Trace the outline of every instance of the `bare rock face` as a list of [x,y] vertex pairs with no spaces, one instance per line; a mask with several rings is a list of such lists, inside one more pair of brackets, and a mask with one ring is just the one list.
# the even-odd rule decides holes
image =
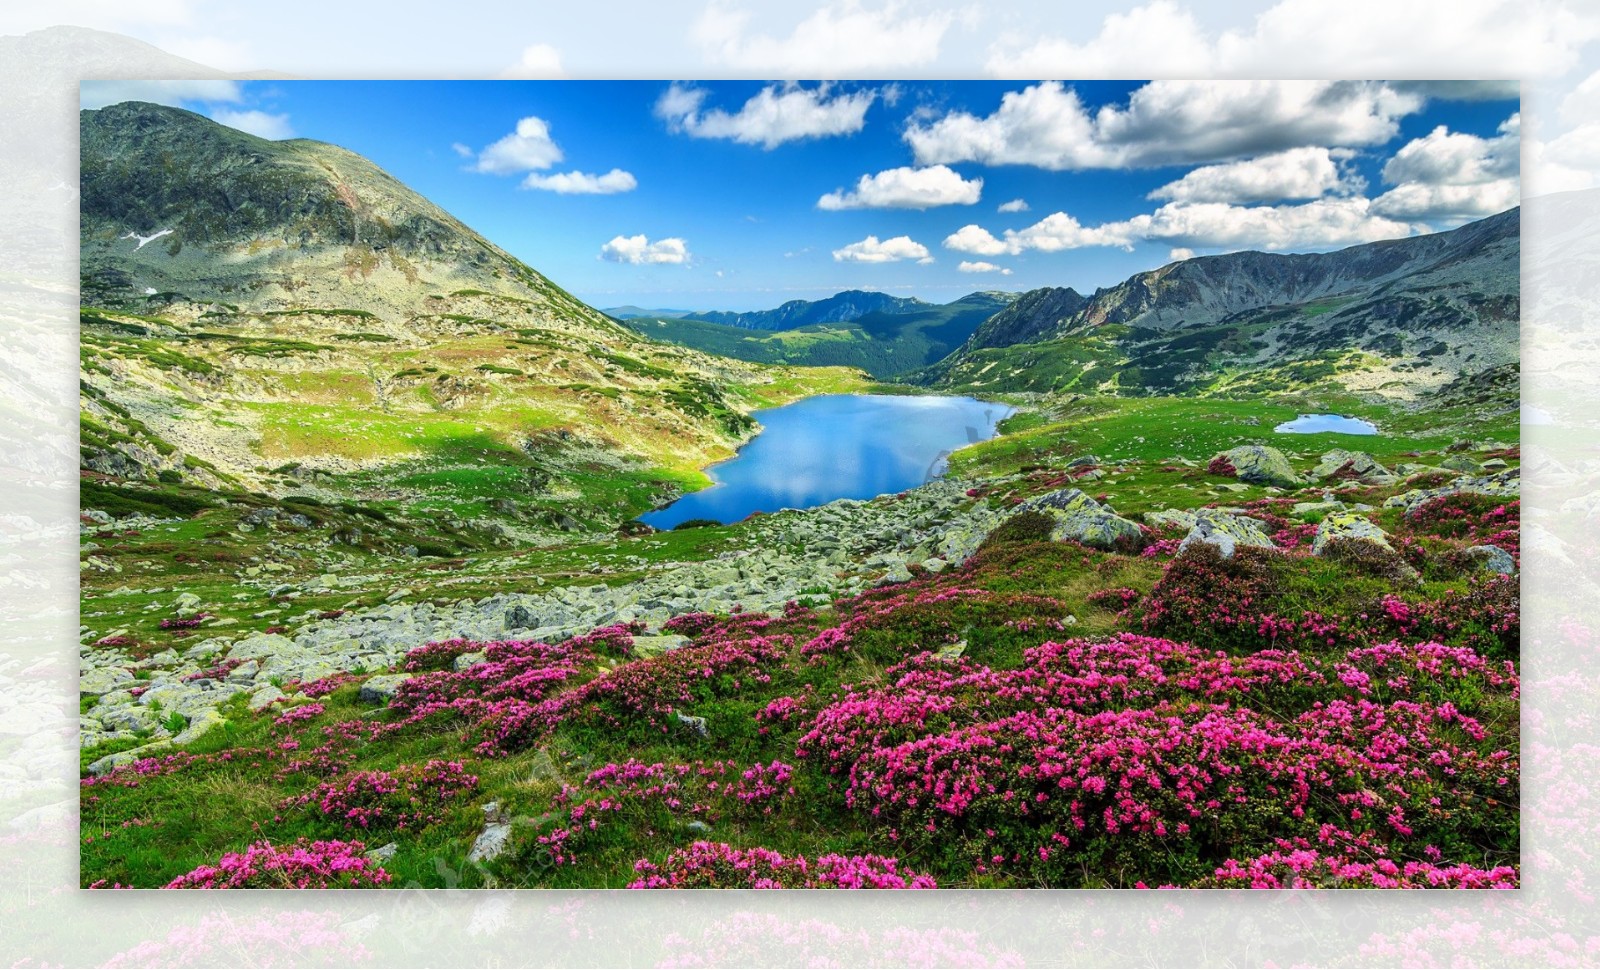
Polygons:
[[1312,479],[1320,480],[1328,478],[1345,479],[1354,479],[1369,483],[1385,483],[1394,480],[1394,474],[1371,456],[1363,452],[1335,448],[1322,455],[1318,464],[1309,474]]

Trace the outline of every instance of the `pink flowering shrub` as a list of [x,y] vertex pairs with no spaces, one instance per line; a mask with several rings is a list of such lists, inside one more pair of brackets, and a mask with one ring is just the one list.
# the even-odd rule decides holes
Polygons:
[[[1335,664],[1287,651],[1235,658],[1164,640],[1123,634],[1105,643],[1048,643],[1027,652],[1023,667],[1007,671],[918,657],[889,670],[886,684],[853,691],[820,710],[796,752],[841,779],[844,804],[906,837],[912,832],[967,847],[979,871],[999,871],[1060,885],[1076,872],[1161,867],[1172,881],[1189,882],[1208,873],[1222,854],[1328,824],[1379,829],[1392,844],[1470,853],[1475,846],[1515,844],[1516,815],[1496,808],[1516,798],[1514,755],[1492,747],[1482,721],[1439,694],[1446,683],[1461,697],[1505,696],[1516,689],[1515,675],[1466,650],[1433,644],[1360,651]],[[1387,703],[1368,699],[1381,681]]]
[[802,855],[788,858],[766,848],[737,849],[724,843],[697,841],[689,849],[674,849],[660,865],[641,859],[633,867],[640,877],[628,886],[637,889],[683,888],[745,888],[749,889],[814,888],[874,888],[913,889],[937,888],[931,877],[900,869],[896,859],[873,855],[846,856],[828,853],[809,863]]
[[171,881],[166,888],[174,889],[288,888],[295,889],[350,888],[378,887],[390,881],[389,873],[362,856],[366,845],[357,841],[311,841],[302,839],[285,846],[276,846],[265,840],[254,843],[241,853],[226,853],[215,865],[203,865]]
[[476,789],[478,777],[467,773],[461,763],[434,759],[422,765],[406,765],[391,771],[372,770],[356,772],[341,780],[320,784],[307,793],[286,799],[284,808],[311,806],[323,816],[342,822],[347,828],[404,830],[421,828],[442,821],[449,802]]
[[1198,888],[1305,889],[1333,888],[1444,889],[1517,889],[1521,883],[1518,868],[1506,865],[1485,869],[1462,863],[1448,865],[1424,860],[1397,862],[1368,846],[1368,854],[1360,855],[1318,849],[1306,838],[1279,839],[1277,849],[1243,862],[1229,858],[1211,877],[1197,884]]
[[277,716],[274,720],[274,724],[278,726],[288,726],[307,721],[323,713],[326,707],[322,704],[313,702],[292,708]]

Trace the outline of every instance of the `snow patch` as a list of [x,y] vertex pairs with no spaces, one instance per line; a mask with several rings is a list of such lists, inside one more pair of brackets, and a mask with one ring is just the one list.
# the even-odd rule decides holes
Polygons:
[[138,244],[135,249],[141,249],[147,244],[157,239],[175,232],[173,229],[164,229],[148,236],[143,236],[131,231],[125,235],[120,239],[138,239]]

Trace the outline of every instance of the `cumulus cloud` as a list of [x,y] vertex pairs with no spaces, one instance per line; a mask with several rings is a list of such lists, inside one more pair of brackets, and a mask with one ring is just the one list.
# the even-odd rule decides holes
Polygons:
[[1027,212],[1030,208],[1028,203],[1023,198],[1017,198],[1001,204],[996,211],[1003,213]]
[[621,263],[638,265],[655,264],[670,264],[683,265],[689,263],[690,257],[685,239],[675,237],[663,238],[651,243],[644,234],[625,237],[618,235],[603,246],[600,253],[601,259]]
[[1195,250],[1185,247],[1173,247],[1169,253],[1169,262],[1178,262],[1194,258],[1195,254]]
[[[1336,5],[1320,0],[1283,0],[1261,12],[1247,28],[1214,33],[1204,29],[1185,5],[1168,0],[1159,0],[1105,17],[1096,35],[1084,41],[1014,34],[1002,37],[990,50],[986,68],[995,76],[1017,78],[1078,76],[1135,79],[1147,77],[1153,62],[1172,76],[1268,76],[1280,70],[1284,51],[1293,50],[1302,76],[1378,77],[1394,68],[1393,48],[1373,38],[1405,38],[1406,68],[1415,76],[1447,77],[1480,74],[1486,64],[1507,78],[1559,76],[1575,65],[1586,42],[1600,35],[1600,16],[1562,0],[1350,0]],[[1470,99],[1515,96],[1514,81],[1430,83],[1429,96]]]
[[886,263],[912,259],[924,264],[933,261],[926,247],[904,235],[881,240],[876,235],[868,235],[865,239],[833,251],[832,256],[836,262]]
[[906,208],[922,210],[943,205],[972,205],[979,201],[983,181],[980,177],[968,180],[947,166],[937,165],[925,168],[901,167],[860,177],[853,192],[846,192],[842,189],[823,195],[816,206],[827,211],[859,208]]
[[876,92],[867,89],[835,94],[831,84],[807,88],[792,83],[768,85],[733,114],[721,108],[706,109],[704,103],[709,93],[704,89],[673,83],[658,100],[655,111],[671,130],[698,138],[725,139],[747,144],[758,144],[769,150],[787,141],[852,134],[863,129],[867,110],[876,97]]
[[259,137],[271,140],[280,140],[295,137],[287,114],[274,114],[258,110],[237,110],[225,108],[215,108],[211,114],[212,119],[219,123]]
[[1181,178],[1151,191],[1149,198],[1185,202],[1215,202],[1248,203],[1318,198],[1326,194],[1353,194],[1365,188],[1365,182],[1349,165],[1356,153],[1348,149],[1331,149],[1323,147],[1303,147],[1234,162],[1205,166],[1192,170]]
[[637,187],[637,181],[631,173],[614,167],[609,173],[598,175],[575,171],[545,175],[530,173],[522,183],[526,188],[550,191],[560,194],[613,194],[631,191]]
[[1018,254],[1030,250],[1054,252],[1087,247],[1115,247],[1128,249],[1138,242],[1168,242],[1181,248],[1202,247],[1227,250],[1258,249],[1273,251],[1324,249],[1410,235],[1426,228],[1389,218],[1373,211],[1371,200],[1361,197],[1319,199],[1298,205],[1242,206],[1225,203],[1167,203],[1153,212],[1095,226],[1084,226],[1067,213],[1057,212],[1022,230],[1006,230],[999,238],[980,226],[968,225],[944,240],[945,248],[980,255]]
[[757,71],[768,76],[835,78],[884,69],[929,64],[937,58],[941,40],[955,18],[947,11],[907,15],[902,3],[892,1],[875,10],[864,9],[854,0],[823,6],[782,37],[752,31],[750,13],[727,2],[712,2],[690,28],[690,38],[706,60],[739,69]]
[[965,273],[986,273],[997,272],[1001,275],[1011,275],[1012,270],[986,261],[961,261],[957,267],[958,271]]
[[956,110],[934,120],[909,124],[903,136],[920,164],[974,161],[990,164],[1023,164],[1051,170],[1142,167],[1215,161],[1312,145],[1353,146],[1383,143],[1397,133],[1399,119],[1421,108],[1425,99],[1378,82],[1284,81],[1155,81],[1134,90],[1125,106],[1105,105],[1092,115],[1075,90],[1053,80],[1006,93],[994,113],[982,117]]
[[948,236],[943,242],[944,247],[955,251],[979,255],[999,255],[1012,252],[1007,243],[996,238],[987,230],[975,224],[969,224]]
[[561,63],[560,51],[548,44],[539,43],[525,47],[520,56],[518,62],[502,72],[501,76],[505,78],[536,79],[563,78],[567,75]]
[[129,101],[138,101],[178,107],[184,101],[238,103],[243,97],[238,82],[225,80],[199,80],[153,81],[128,80],[100,81],[82,81],[80,85],[80,107],[84,109],[97,109],[108,105]]
[[548,123],[534,115],[520,119],[513,132],[501,138],[478,153],[475,169],[481,172],[504,175],[547,169],[565,157],[551,137]]
[[1381,174],[1385,183],[1395,186],[1373,201],[1373,211],[1392,218],[1441,223],[1462,222],[1491,215],[1517,205],[1520,198],[1520,113],[1503,122],[1494,138],[1484,138],[1438,126],[1427,135],[1405,144],[1385,165]]

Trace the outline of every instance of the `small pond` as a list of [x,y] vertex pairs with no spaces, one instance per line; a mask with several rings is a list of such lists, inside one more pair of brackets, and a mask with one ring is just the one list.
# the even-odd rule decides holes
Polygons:
[[1373,423],[1360,419],[1333,414],[1303,414],[1292,420],[1281,423],[1274,428],[1275,433],[1317,433],[1330,432],[1357,435],[1378,435],[1378,429]]
[[753,413],[764,429],[734,457],[707,470],[715,484],[640,517],[641,522],[665,530],[692,519],[708,519],[726,523],[741,520],[752,513],[809,508],[843,498],[866,499],[915,487],[945,474],[947,456],[956,449],[995,437],[997,424],[1014,410],[1007,405],[951,396],[824,395]]

